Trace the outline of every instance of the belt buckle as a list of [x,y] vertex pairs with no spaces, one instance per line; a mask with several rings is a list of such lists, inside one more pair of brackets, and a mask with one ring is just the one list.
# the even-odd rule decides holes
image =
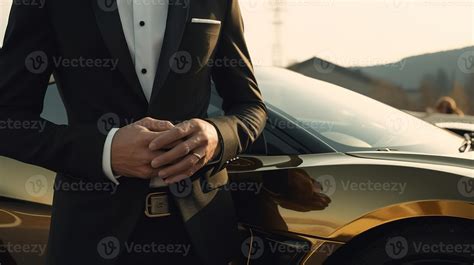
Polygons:
[[145,214],[147,217],[154,218],[158,217],[171,216],[168,198],[168,196],[166,192],[156,192],[154,193],[149,193],[146,198],[145,207]]

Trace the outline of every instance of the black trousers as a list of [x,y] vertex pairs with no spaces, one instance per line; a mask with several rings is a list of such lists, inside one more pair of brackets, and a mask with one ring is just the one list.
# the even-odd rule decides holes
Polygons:
[[[166,265],[171,264],[176,265],[201,264],[194,252],[190,242],[188,234],[186,233],[182,217],[177,210],[171,197],[168,195],[172,214],[170,216],[151,218],[143,214],[138,221],[135,229],[128,241],[126,242],[122,252],[118,260],[117,265]],[[150,189],[150,192],[165,191],[161,188],[156,189]]]

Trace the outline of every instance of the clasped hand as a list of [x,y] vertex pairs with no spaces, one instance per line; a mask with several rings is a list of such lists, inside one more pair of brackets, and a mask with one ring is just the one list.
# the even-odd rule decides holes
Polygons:
[[151,118],[145,118],[139,121],[121,128],[117,132],[113,138],[111,152],[112,169],[116,175],[145,179],[149,179],[153,177],[162,177],[165,183],[170,184],[178,182],[191,176],[216,156],[220,151],[219,140],[217,131],[213,125],[206,121],[201,119],[193,119],[174,125],[168,121],[158,120]]

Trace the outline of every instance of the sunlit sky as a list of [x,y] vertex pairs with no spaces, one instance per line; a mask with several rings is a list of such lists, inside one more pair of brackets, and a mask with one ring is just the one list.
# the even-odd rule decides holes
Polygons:
[[[274,10],[277,5],[281,10],[281,51],[280,56],[283,65],[317,56],[345,66],[382,64],[396,61],[407,56],[458,48],[474,45],[474,0],[240,0],[241,7],[246,27],[247,42],[255,65],[272,65],[273,44],[275,43]],[[3,38],[6,19],[9,11],[8,0],[0,0],[0,39]]]

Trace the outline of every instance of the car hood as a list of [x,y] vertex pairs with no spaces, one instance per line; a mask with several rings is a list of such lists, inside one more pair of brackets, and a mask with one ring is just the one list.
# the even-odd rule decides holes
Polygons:
[[374,152],[370,151],[366,151],[362,152],[350,152],[346,154],[348,155],[361,158],[391,160],[406,162],[409,162],[427,164],[458,167],[470,169],[474,169],[474,152],[470,152],[454,154],[450,155],[439,155],[418,153],[404,152],[392,151],[384,152],[378,151]]

